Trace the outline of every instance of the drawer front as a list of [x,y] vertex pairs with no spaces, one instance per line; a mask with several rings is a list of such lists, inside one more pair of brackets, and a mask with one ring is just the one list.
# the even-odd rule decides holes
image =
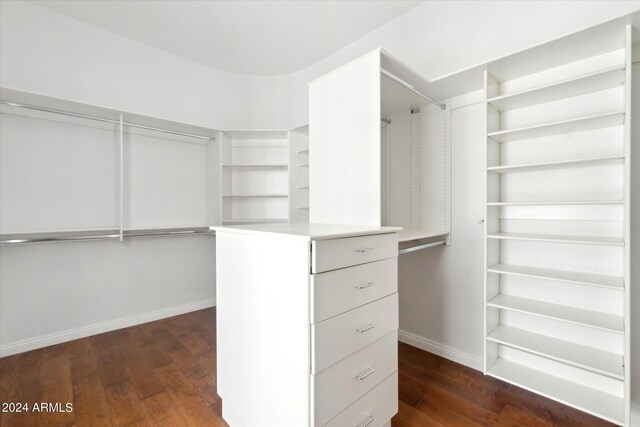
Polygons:
[[311,276],[311,293],[313,300],[311,307],[311,323],[317,323],[391,294],[397,292],[397,257],[360,265],[328,272],[317,274]]
[[339,239],[312,241],[312,272],[317,273],[393,257],[397,257],[398,253],[398,238],[396,233],[391,233],[387,234],[372,235]]
[[[310,377],[313,390],[314,414],[315,426],[321,426],[336,416],[388,377],[398,369],[397,343],[397,331],[393,331],[385,336],[319,373]],[[394,394],[387,398],[397,398]]]
[[397,371],[390,376],[338,415],[325,424],[326,427],[343,427],[347,426],[362,427],[384,427],[398,411],[398,375]]
[[312,360],[311,373],[315,374],[398,328],[398,294],[395,293],[386,297],[319,323],[311,326],[312,342]]

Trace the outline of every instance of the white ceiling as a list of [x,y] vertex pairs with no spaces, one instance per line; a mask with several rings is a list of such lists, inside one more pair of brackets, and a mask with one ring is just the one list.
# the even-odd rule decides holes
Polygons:
[[158,1],[125,0],[117,1],[33,0],[35,4],[136,41],[215,68],[241,74],[264,75],[286,74],[308,67],[417,5],[421,1],[329,1]]

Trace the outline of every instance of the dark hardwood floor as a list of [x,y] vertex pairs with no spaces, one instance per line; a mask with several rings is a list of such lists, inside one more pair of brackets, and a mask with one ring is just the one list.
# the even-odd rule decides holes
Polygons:
[[[0,413],[1,427],[29,426],[226,426],[220,417],[222,403],[216,392],[215,309],[208,309],[115,331],[0,359],[0,402],[28,403],[30,411],[21,413]],[[448,426],[611,426],[606,422],[503,382],[484,376],[480,372],[404,344],[399,344],[399,413],[393,418],[392,427]],[[35,402],[73,403],[73,412],[32,412]]]

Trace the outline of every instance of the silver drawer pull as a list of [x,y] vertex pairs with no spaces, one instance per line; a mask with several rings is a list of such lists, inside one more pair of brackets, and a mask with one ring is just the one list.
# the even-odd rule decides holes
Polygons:
[[364,248],[356,249],[356,252],[360,253],[364,253],[369,252],[375,249],[372,247],[366,247],[368,248]]
[[373,416],[369,415],[369,416],[356,425],[355,427],[366,427],[370,425],[375,419]]
[[376,325],[374,325],[370,323],[366,326],[357,328],[357,332],[362,333],[363,333],[372,329]]
[[373,373],[375,369],[371,368],[366,368],[358,373],[355,377],[359,380],[363,380]]
[[362,282],[356,285],[355,286],[356,289],[364,289],[372,286],[375,283],[368,281],[370,282]]

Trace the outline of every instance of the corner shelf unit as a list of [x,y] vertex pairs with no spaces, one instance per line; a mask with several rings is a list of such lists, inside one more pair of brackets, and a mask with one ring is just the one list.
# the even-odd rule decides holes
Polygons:
[[531,64],[532,73],[504,81],[493,76],[490,68],[485,72],[486,152],[485,271],[484,290],[485,373],[621,425],[630,425],[630,369],[629,364],[630,326],[630,119],[632,26],[617,27],[619,43],[613,51],[599,51],[597,46],[579,58],[557,54],[544,68]]
[[309,144],[309,126],[303,126],[289,132],[290,146],[290,162],[293,166],[291,171],[290,182],[291,203],[290,208],[290,212],[291,222],[305,223],[309,223],[309,174],[310,168],[309,161],[310,157]]
[[287,131],[229,131],[221,134],[220,155],[222,161],[220,187],[220,205],[222,225],[245,224],[267,222],[289,222],[289,144]]

